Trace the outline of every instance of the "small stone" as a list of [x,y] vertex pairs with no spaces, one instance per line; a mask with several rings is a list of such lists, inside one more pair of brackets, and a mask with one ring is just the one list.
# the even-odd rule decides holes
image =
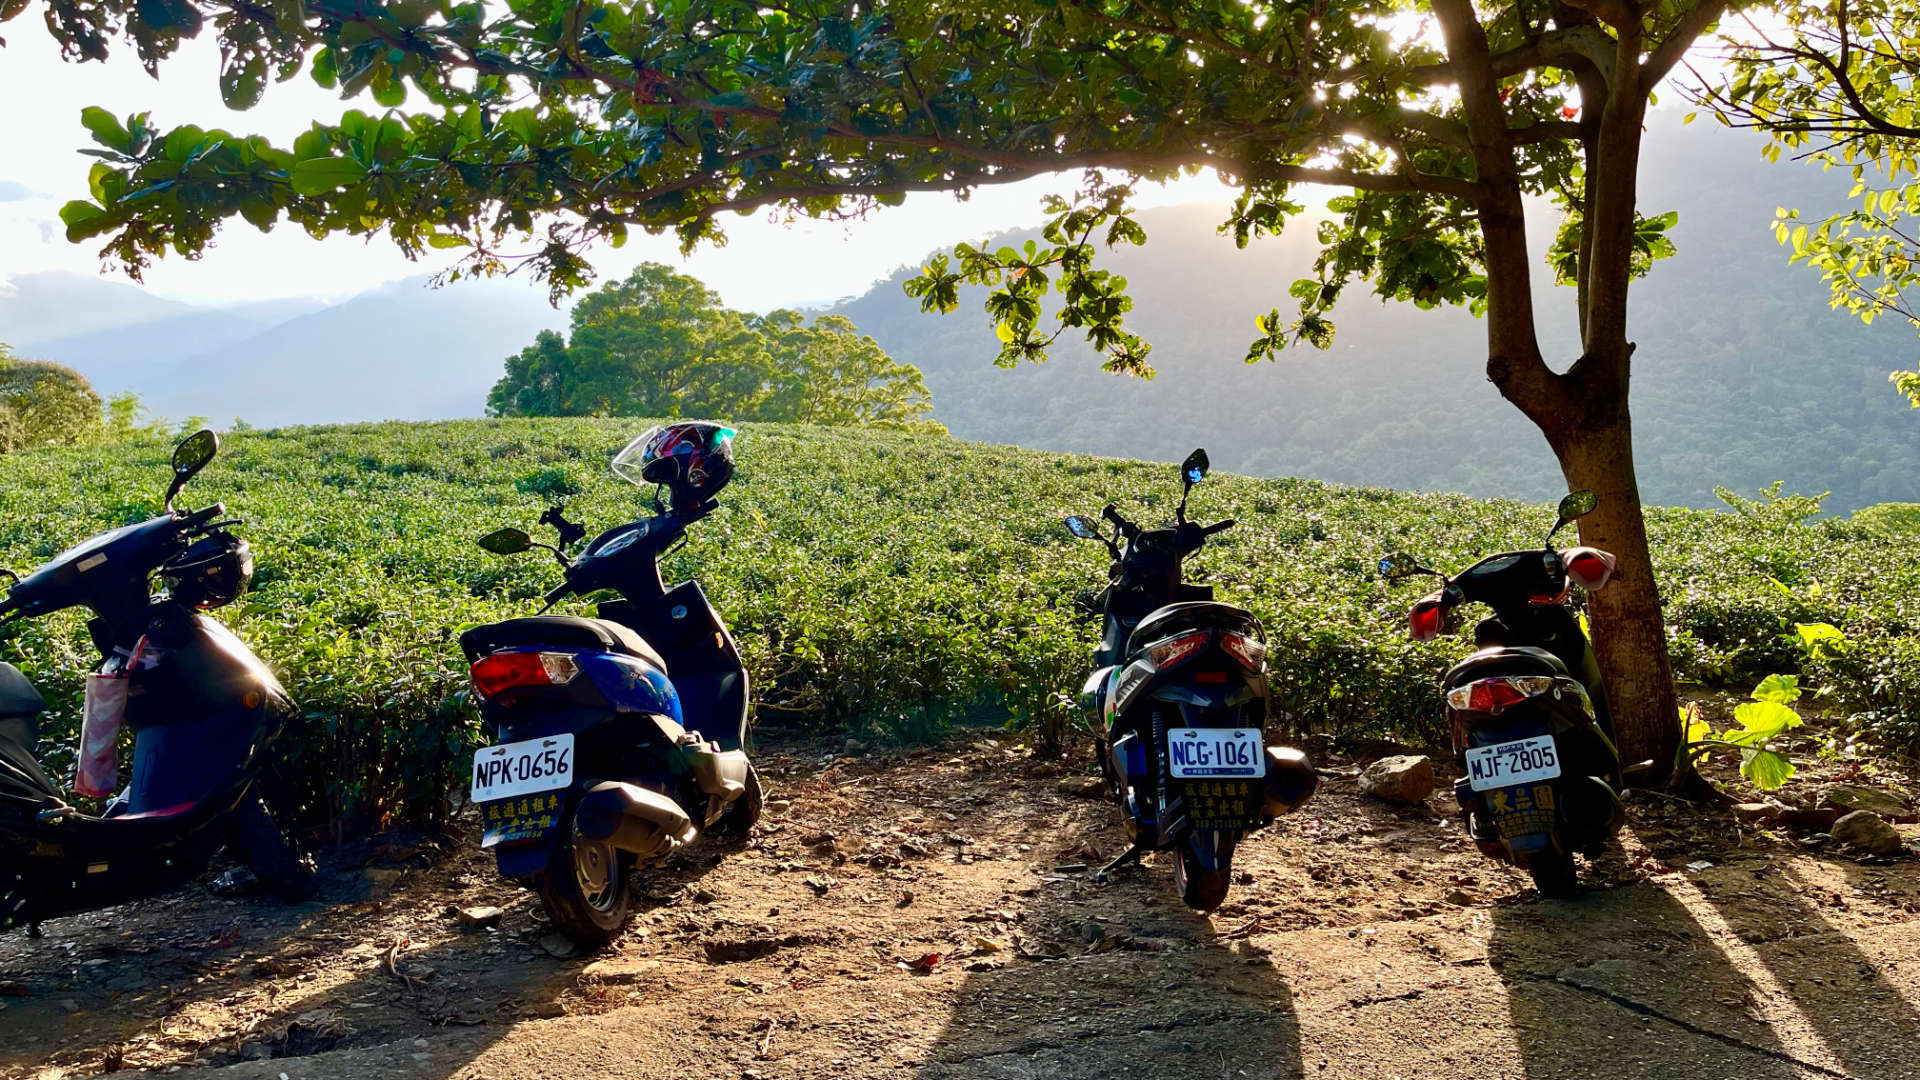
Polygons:
[[1785,808],[1781,803],[1771,801],[1734,804],[1730,809],[1733,816],[1742,823],[1756,824],[1775,819]]
[[784,812],[790,809],[792,805],[792,800],[785,798],[776,798],[765,801],[764,809],[768,811],[779,812]]
[[719,898],[717,894],[711,890],[706,888],[699,888],[693,892],[691,898],[695,903],[704,904],[710,904],[716,902]]
[[1841,817],[1834,825],[1831,831],[1832,839],[1858,851],[1880,855],[1891,854],[1900,850],[1903,846],[1900,834],[1878,814],[1865,810],[1858,810]]
[[655,960],[627,959],[615,958],[597,961],[587,965],[581,972],[581,976],[598,980],[604,983],[621,984],[638,982],[662,970],[662,962]]
[[840,755],[844,757],[855,757],[864,755],[866,751],[865,745],[856,739],[848,738],[841,748]]
[[1875,789],[1856,785],[1834,784],[1827,787],[1822,793],[1820,807],[1838,809],[1844,814],[1860,811],[1869,811],[1883,818],[1896,818],[1904,816],[1909,812],[1904,801],[1888,793]]
[[397,869],[381,868],[368,868],[361,871],[368,884],[370,896],[375,899],[383,897],[396,885],[403,872]]
[[1058,791],[1062,794],[1078,797],[1089,798],[1100,797],[1106,793],[1106,784],[1102,778],[1091,776],[1068,776],[1060,780],[1057,786]]
[[543,950],[553,957],[562,959],[569,958],[575,955],[577,950],[573,942],[558,932],[549,932],[540,938],[539,945]]
[[1380,759],[1363,769],[1358,778],[1358,785],[1361,792],[1385,801],[1406,804],[1423,803],[1437,785],[1432,760],[1424,755],[1398,755]]
[[487,929],[499,926],[504,916],[504,910],[496,906],[475,906],[459,910],[457,920],[461,927],[469,929]]
[[1445,903],[1461,907],[1471,906],[1474,900],[1472,895],[1461,889],[1455,889],[1448,892],[1443,898]]

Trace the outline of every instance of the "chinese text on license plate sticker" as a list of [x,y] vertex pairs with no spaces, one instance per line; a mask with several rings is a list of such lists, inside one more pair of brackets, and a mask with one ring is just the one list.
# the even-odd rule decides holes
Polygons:
[[1170,775],[1175,778],[1262,778],[1265,772],[1265,761],[1260,728],[1173,728],[1166,733]]
[[473,802],[480,803],[568,787],[572,781],[574,736],[570,733],[485,748],[476,751],[471,796]]
[[1468,749],[1465,756],[1472,790],[1481,791],[1554,778],[1561,776],[1561,767],[1557,757],[1555,742],[1551,736],[1538,736],[1491,746]]

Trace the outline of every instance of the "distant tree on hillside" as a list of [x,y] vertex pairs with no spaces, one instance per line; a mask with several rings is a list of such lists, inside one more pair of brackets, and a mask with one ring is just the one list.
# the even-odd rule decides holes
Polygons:
[[570,340],[546,330],[508,362],[506,373],[489,394],[488,412],[496,416],[579,415],[722,416],[734,419],[845,425],[919,422],[932,406],[919,369],[895,361],[844,317],[827,316],[808,324],[800,313],[782,310],[760,317],[728,309],[701,281],[649,262],[625,279],[585,296],[572,313]]
[[0,345],[0,452],[76,442],[102,422],[102,401],[82,374],[60,364],[17,357],[6,345]]

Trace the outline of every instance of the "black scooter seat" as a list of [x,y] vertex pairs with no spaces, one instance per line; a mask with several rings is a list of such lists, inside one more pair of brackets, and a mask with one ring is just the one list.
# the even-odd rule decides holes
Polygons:
[[666,663],[656,650],[634,630],[611,620],[552,615],[519,618],[472,628],[461,635],[461,645],[470,662],[509,647],[542,646],[610,652],[640,658],[666,674]]
[[1529,646],[1493,646],[1475,652],[1448,670],[1443,678],[1443,686],[1453,688],[1481,679],[1503,676],[1539,676],[1570,677],[1568,670],[1559,658],[1547,650]]
[[1258,630],[1257,620],[1246,610],[1235,605],[1213,601],[1191,601],[1170,604],[1154,610],[1134,628],[1127,645],[1127,654],[1132,655],[1151,643],[1184,630],[1223,626],[1239,629]]

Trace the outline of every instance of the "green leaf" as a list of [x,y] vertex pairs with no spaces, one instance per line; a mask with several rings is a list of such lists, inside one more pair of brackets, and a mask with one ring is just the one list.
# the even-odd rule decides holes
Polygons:
[[76,200],[63,205],[59,213],[63,223],[67,226],[66,234],[69,241],[78,242],[99,234],[111,226],[111,219],[106,210],[88,201]]
[[318,196],[359,182],[366,176],[366,169],[351,158],[333,157],[321,157],[296,162],[291,172],[291,183],[295,192],[303,196]]
[[130,155],[135,153],[132,135],[113,114],[100,107],[91,106],[82,109],[82,122],[92,135],[95,141],[121,153]]
[[1789,705],[1801,697],[1802,692],[1798,684],[1798,676],[1773,674],[1766,677],[1752,692],[1751,697],[1757,702],[1772,702],[1784,705]]
[[1771,750],[1759,749],[1744,749],[1742,753],[1741,774],[1761,790],[1770,791],[1779,789],[1795,774],[1795,766],[1784,756]]
[[1783,704],[1771,701],[1757,701],[1738,705],[1734,711],[1736,720],[1744,730],[1744,737],[1737,733],[1732,736],[1732,740],[1750,743],[1767,741],[1801,724],[1801,720],[1795,711]]

